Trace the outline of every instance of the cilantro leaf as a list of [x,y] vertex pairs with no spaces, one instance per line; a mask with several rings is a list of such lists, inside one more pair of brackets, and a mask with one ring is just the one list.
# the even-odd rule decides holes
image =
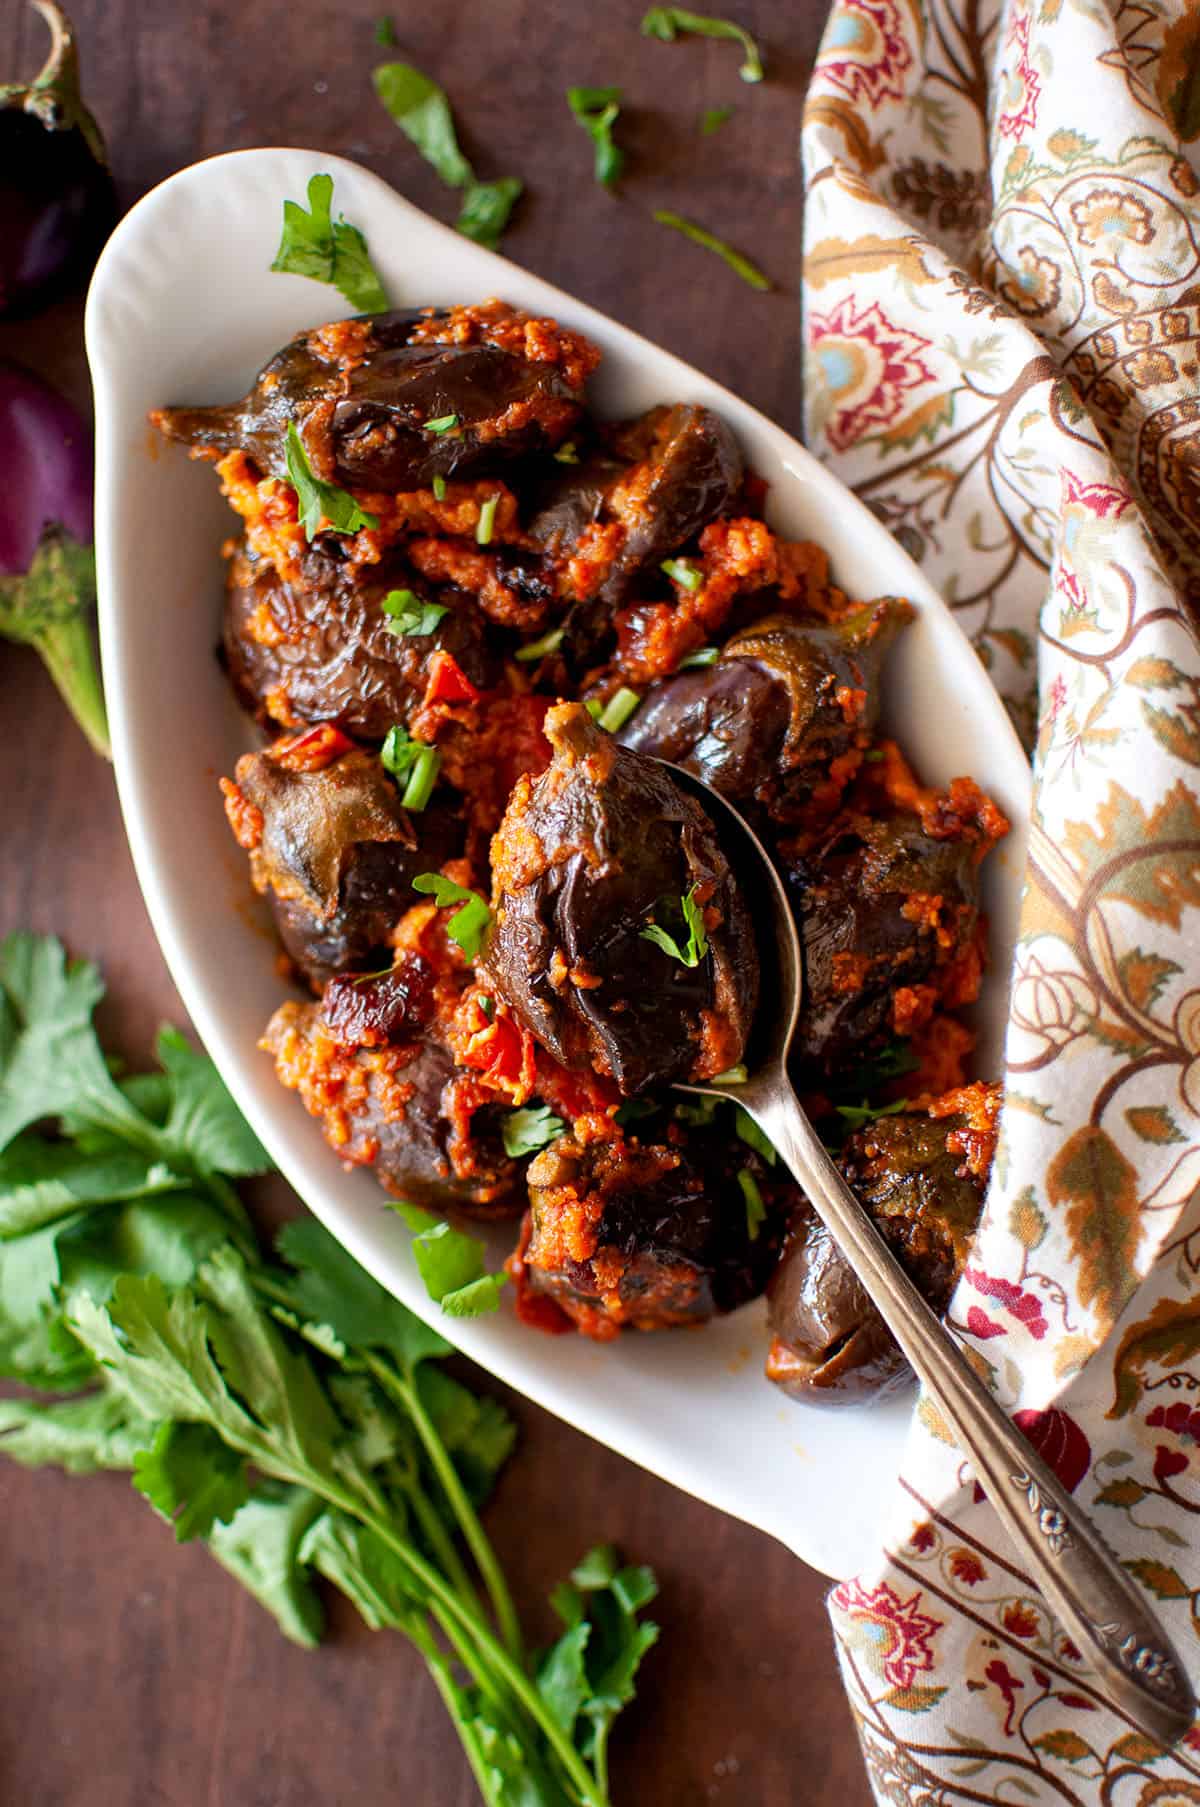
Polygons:
[[277,1238],[277,1248],[296,1273],[289,1277],[288,1289],[299,1310],[316,1324],[328,1324],[347,1345],[388,1350],[408,1374],[422,1362],[450,1354],[453,1347],[368,1275],[337,1239],[314,1218],[303,1217],[284,1224]]
[[311,1523],[300,1546],[299,1559],[304,1564],[314,1568],[349,1598],[371,1630],[404,1625],[405,1620],[423,1603],[402,1563],[377,1535],[340,1511],[325,1511]]
[[643,35],[671,43],[682,33],[736,41],[741,45],[745,57],[738,74],[746,83],[760,83],[765,75],[759,48],[750,34],[735,22],[714,16],[694,13],[677,7],[653,7],[643,18],[640,29]]
[[516,1424],[500,1402],[489,1395],[475,1395],[439,1365],[428,1364],[422,1367],[417,1378],[417,1391],[458,1471],[473,1504],[480,1507],[491,1494],[497,1477],[512,1453],[517,1433]]
[[706,109],[703,113],[700,124],[700,134],[705,137],[712,136],[724,126],[732,116],[734,110],[730,105]]
[[385,311],[389,300],[372,265],[363,233],[340,216],[335,223],[331,213],[333,178],[323,173],[312,176],[307,189],[309,211],[290,199],[284,201],[282,236],[271,270],[309,277],[336,287],[357,312],[365,313]]
[[591,1632],[591,1625],[583,1618],[568,1628],[550,1649],[539,1668],[537,1678],[538,1690],[563,1729],[570,1733],[591,1692],[584,1659]]
[[0,1375],[39,1390],[69,1389],[86,1383],[94,1376],[93,1364],[67,1327],[63,1317],[60,1289],[62,1277],[58,1244],[67,1224],[51,1224],[0,1245]]
[[578,86],[567,89],[567,99],[571,114],[592,139],[594,148],[594,171],[596,182],[612,188],[622,175],[625,161],[624,151],[613,142],[612,128],[619,115],[622,90],[617,86],[601,87]]
[[258,1138],[242,1116],[210,1057],[194,1051],[183,1036],[170,1026],[162,1026],[156,1039],[156,1055],[170,1083],[170,1110],[162,1132],[166,1146],[185,1155],[200,1172],[218,1172],[235,1177],[246,1177],[271,1171],[273,1163]]
[[117,1143],[110,1149],[92,1153],[70,1140],[52,1140],[28,1130],[17,1136],[0,1156],[0,1238],[9,1238],[70,1216],[79,1210],[180,1188],[188,1183],[152,1153]]
[[534,1152],[556,1139],[565,1128],[564,1121],[552,1112],[548,1106],[513,1109],[506,1112],[501,1124],[501,1134],[505,1152],[514,1159]]
[[482,1240],[454,1228],[449,1222],[413,1205],[399,1203],[394,1207],[415,1233],[412,1246],[414,1257],[427,1293],[449,1317],[472,1317],[496,1310],[506,1275],[486,1272],[486,1246]]
[[434,632],[438,624],[449,611],[445,605],[427,601],[410,589],[388,591],[381,605],[389,631],[402,636],[428,636]]
[[657,1583],[652,1571],[644,1567],[621,1567],[614,1547],[605,1545],[590,1551],[572,1572],[570,1582],[558,1584],[550,1600],[567,1628],[543,1659],[537,1674],[539,1690],[564,1729],[569,1730],[602,1779],[607,1773],[607,1743],[615,1717],[633,1696],[638,1667],[659,1636],[657,1624],[638,1619],[639,1612],[657,1596]]
[[207,1540],[212,1556],[272,1614],[285,1637],[309,1649],[319,1644],[325,1622],[322,1607],[299,1555],[306,1531],[323,1510],[323,1501],[312,1491],[264,1479],[228,1524],[214,1523]]
[[352,495],[336,486],[316,478],[294,421],[289,421],[287,428],[285,460],[289,481],[297,496],[299,519],[310,543],[321,530],[351,535],[362,529],[375,529],[379,524],[376,516],[362,509]]
[[677,939],[658,924],[652,923],[640,931],[641,937],[649,941],[688,968],[695,968],[708,953],[708,945],[701,906],[696,901],[694,885],[679,901],[684,923],[688,931],[687,943],[682,948]]
[[447,185],[456,188],[466,188],[473,178],[471,167],[459,148],[449,102],[444,90],[411,65],[397,61],[376,67],[372,78],[377,95],[390,116]]
[[440,909],[459,902],[463,906],[449,920],[446,931],[472,961],[478,956],[491,921],[491,912],[487,903],[479,893],[458,884],[437,873],[424,873],[412,880],[412,888],[419,893],[432,896]]
[[514,207],[523,192],[523,183],[517,178],[502,178],[492,181],[472,180],[465,191],[462,208],[455,223],[457,231],[490,250],[497,249]]
[[105,1387],[75,1398],[46,1402],[23,1399],[0,1400],[0,1454],[27,1467],[53,1465],[75,1474],[131,1468],[137,1452],[144,1449],[156,1433],[157,1425],[136,1413],[127,1399]]
[[858,1106],[838,1105],[835,1108],[849,1131],[856,1130],[879,1118],[896,1115],[912,1108],[911,1101],[905,1097],[887,1104],[872,1104],[866,1099]]
[[770,279],[750,260],[727,243],[697,223],[669,210],[654,210],[653,217],[656,222],[678,232],[691,241],[717,255],[749,286],[761,292],[769,291],[772,286]]
[[373,34],[375,43],[383,47],[392,47],[396,45],[397,41],[395,26],[391,18],[387,16],[381,16],[374,21]]
[[138,1452],[133,1460],[133,1486],[173,1525],[177,1542],[208,1536],[217,1520],[228,1525],[250,1494],[244,1459],[231,1450],[208,1425],[167,1422],[160,1426],[151,1446]]

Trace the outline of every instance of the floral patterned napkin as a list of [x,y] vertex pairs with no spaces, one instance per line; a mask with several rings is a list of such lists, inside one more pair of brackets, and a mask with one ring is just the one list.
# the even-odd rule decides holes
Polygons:
[[[809,441],[893,530],[952,604],[1035,751],[1036,808],[1012,1003],[1002,1141],[978,1245],[950,1312],[984,1374],[1152,1597],[1200,1686],[1200,651],[1187,607],[1200,604],[1200,5],[1173,0],[835,0],[807,104],[805,296]],[[879,1568],[833,1590],[830,1606],[840,1658],[876,1795],[891,1803],[1041,1802],[1170,1807],[1200,1800],[1200,1730],[1169,1756],[1104,1706],[1081,1662],[1012,1558],[929,1402],[920,1403]]]

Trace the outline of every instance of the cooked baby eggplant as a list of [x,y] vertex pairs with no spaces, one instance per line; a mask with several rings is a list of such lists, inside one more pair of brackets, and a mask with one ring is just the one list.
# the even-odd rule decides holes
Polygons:
[[480,308],[389,312],[331,325],[298,335],[266,364],[246,398],[223,407],[165,408],[150,417],[167,437],[216,453],[244,450],[264,474],[286,479],[286,429],[294,422],[317,477],[354,490],[403,492],[430,486],[434,477],[461,478],[558,445],[579,415],[584,382],[598,356],[585,340],[559,329],[538,333],[545,324],[495,302]]
[[414,1039],[406,1025],[404,1043],[383,1047],[345,1042],[346,1024],[339,1007],[292,1002],[284,1003],[271,1019],[262,1046],[273,1055],[282,1084],[299,1092],[309,1113],[320,1119],[327,1139],[344,1163],[371,1166],[385,1190],[412,1203],[440,1211],[451,1208],[470,1216],[489,1217],[514,1214],[522,1205],[519,1165],[505,1154],[498,1130],[498,1113],[489,1108],[473,1112],[466,1137],[461,1118],[451,1115],[454,1058],[433,1028]]
[[532,1225],[522,1261],[531,1290],[551,1296],[585,1333],[605,1341],[625,1326],[650,1331],[699,1322],[737,1307],[762,1291],[778,1249],[774,1213],[770,1211],[751,1233],[740,1171],[749,1174],[755,1187],[768,1188],[767,1169],[759,1156],[738,1141],[712,1134],[693,1137],[685,1146],[618,1140],[582,1145],[568,1134],[540,1153],[527,1170]]
[[543,545],[549,563],[565,568],[589,527],[609,528],[588,551],[586,588],[573,573],[563,586],[575,598],[565,623],[560,655],[567,670],[577,675],[594,663],[611,634],[613,611],[627,598],[638,578],[689,542],[711,520],[726,510],[739,490],[744,472],[740,449],[727,424],[704,407],[683,405],[657,408],[611,433],[608,445],[556,478],[530,522],[529,533]]
[[928,1018],[944,989],[953,987],[952,1004],[969,1004],[977,994],[982,965],[979,948],[978,865],[980,842],[973,821],[955,821],[958,834],[932,836],[915,813],[902,812],[885,821],[855,814],[840,822],[830,841],[800,856],[779,856],[800,929],[804,964],[804,1003],[792,1050],[794,1061],[814,1063],[827,1073],[843,1070],[848,1057],[894,1035],[909,1035]]
[[796,821],[843,756],[868,745],[878,714],[878,676],[885,653],[899,631],[912,617],[911,604],[891,598],[857,608],[836,621],[804,620],[785,614],[771,614],[731,637],[712,666],[682,672],[655,687],[620,735],[622,744],[684,766],[744,808],[751,804],[779,822]]
[[566,1067],[595,1067],[628,1093],[677,1079],[712,1077],[742,1058],[757,995],[758,971],[750,920],[708,817],[659,765],[617,745],[577,702],[551,708],[543,725],[555,758],[535,784],[526,776],[516,786],[493,844],[493,929],[479,969],[528,1032]]
[[[254,887],[270,896],[280,937],[287,953],[316,988],[335,973],[383,965],[391,929],[412,902],[411,882],[420,872],[437,868],[460,848],[464,830],[451,811],[435,802],[418,816],[401,808],[397,791],[375,755],[351,747],[335,730],[325,727],[238,760],[234,784],[225,783],[227,812],[241,844],[249,850]],[[336,755],[320,764],[305,766],[305,758],[320,759],[332,744]],[[304,748],[323,736],[325,745],[309,756]]]
[[[475,689],[486,689],[498,676],[499,660],[488,648],[484,621],[473,597],[450,586],[431,587],[394,556],[384,565],[355,570],[314,548],[304,556],[302,581],[292,585],[243,547],[230,562],[222,644],[225,666],[240,703],[264,724],[272,720],[286,727],[330,721],[352,737],[381,742],[394,724],[406,725],[427,691],[436,652],[448,654]],[[396,612],[405,594],[412,599],[410,615],[418,618],[424,604],[435,604],[428,632],[400,632]]]
[[[927,1109],[880,1117],[848,1138],[836,1159],[843,1174],[930,1306],[944,1312],[968,1256],[990,1171],[1001,1087],[977,1084],[946,1095]],[[780,1263],[768,1286],[769,1324],[773,1337],[766,1375],[791,1396],[811,1402],[836,1404],[881,1396],[907,1381],[909,1368],[876,1309],[821,1222],[806,1204],[793,1218]]]

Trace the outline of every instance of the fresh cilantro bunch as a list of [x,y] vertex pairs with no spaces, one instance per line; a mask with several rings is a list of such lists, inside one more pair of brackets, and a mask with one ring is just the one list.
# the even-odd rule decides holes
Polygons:
[[[0,1375],[50,1396],[0,1399],[0,1452],[28,1466],[55,1465],[75,1474],[121,1468],[181,1540],[199,1538],[298,1643],[315,1645],[324,1625],[318,1578],[346,1593],[370,1627],[399,1629],[420,1649],[453,1720],[486,1807],[609,1807],[606,1745],[614,1716],[632,1696],[637,1667],[658,1633],[638,1615],[656,1591],[649,1571],[621,1567],[609,1550],[594,1551],[553,1597],[567,1630],[539,1661],[529,1657],[502,1568],[477,1515],[512,1449],[516,1427],[496,1401],[475,1396],[440,1365],[452,1347],[371,1279],[319,1224],[306,1218],[284,1226],[274,1260],[264,1255],[231,1182],[266,1169],[270,1162],[210,1063],[170,1029],[158,1036],[159,1072],[128,1077],[104,1057],[90,1019],[104,989],[94,965],[67,961],[57,940],[15,934],[0,946]],[[458,1278],[462,1291],[496,1280],[472,1273]]]

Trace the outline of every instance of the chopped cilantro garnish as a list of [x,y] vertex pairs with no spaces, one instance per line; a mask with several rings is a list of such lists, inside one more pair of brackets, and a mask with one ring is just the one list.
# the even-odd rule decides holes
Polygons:
[[684,923],[688,931],[687,945],[681,948],[677,939],[655,922],[640,930],[641,937],[648,940],[682,964],[690,968],[696,967],[709,951],[701,907],[696,900],[694,885],[680,901]]
[[506,1154],[515,1159],[530,1154],[554,1141],[565,1128],[564,1121],[545,1106],[514,1109],[506,1112],[501,1123],[501,1135]]
[[700,135],[707,137],[715,134],[731,117],[734,109],[728,105],[719,107],[706,109],[702,116],[700,124]]
[[594,717],[600,727],[611,733],[617,732],[638,708],[642,699],[640,694],[622,685]]
[[719,648],[712,646],[706,646],[688,655],[679,662],[678,670],[709,667],[714,664],[719,657]]
[[491,919],[491,911],[485,899],[478,893],[454,882],[437,873],[425,873],[412,880],[412,888],[420,894],[432,895],[439,909],[458,903],[463,906],[448,920],[447,932],[468,958],[473,960],[478,956]]
[[496,512],[499,499],[498,495],[491,495],[482,503],[475,536],[478,544],[486,547],[492,541]]
[[415,1233],[412,1249],[426,1291],[449,1317],[472,1317],[496,1310],[506,1274],[486,1272],[486,1248],[482,1240],[454,1228],[449,1222],[424,1209],[407,1203],[394,1203],[392,1207]]
[[495,1006],[493,998],[487,995],[479,995],[478,1000],[479,1006],[484,1016],[490,1021],[494,1019],[495,1015]]
[[766,1208],[761,1192],[753,1174],[745,1167],[738,1171],[737,1179],[745,1201],[747,1234],[751,1241],[757,1240],[760,1228],[766,1216]]
[[382,611],[388,619],[386,624],[391,632],[404,636],[425,636],[434,632],[438,623],[449,611],[445,605],[425,601],[409,588],[387,592],[382,604]]
[[661,568],[671,580],[690,592],[698,591],[703,582],[703,572],[696,564],[685,559],[677,558],[661,561]]
[[653,215],[655,221],[680,233],[693,242],[711,251],[723,259],[736,274],[751,287],[760,291],[769,291],[772,285],[769,278],[745,256],[700,225],[676,213],[666,210],[656,210]]
[[744,1109],[737,1105],[735,1109],[735,1130],[737,1135],[743,1142],[761,1155],[768,1165],[774,1166],[777,1158],[777,1152],[770,1140]]
[[335,286],[358,312],[376,312],[386,310],[389,301],[369,258],[366,241],[361,231],[341,217],[335,222],[331,213],[333,178],[321,172],[310,179],[307,191],[309,210],[289,199],[283,203],[283,228],[272,270],[309,277]]
[[453,413],[427,420],[424,424],[423,430],[441,436],[453,431],[459,425],[459,417],[457,413]]
[[625,1100],[614,1114],[613,1121],[622,1128],[633,1125],[659,1113],[663,1107],[652,1099],[641,1097],[634,1097]]
[[764,70],[761,54],[755,41],[747,31],[733,21],[688,11],[675,7],[653,7],[641,21],[641,34],[667,42],[674,41],[679,34],[690,34],[737,41],[743,49],[744,59],[739,71],[741,78],[749,84],[763,81]]
[[567,441],[556,450],[553,455],[555,461],[565,465],[577,465],[580,461],[579,454],[574,441]]
[[382,47],[395,47],[397,39],[394,23],[390,17],[383,16],[376,19],[373,30],[374,40],[376,44]]
[[515,177],[480,182],[459,146],[449,102],[444,90],[411,65],[395,62],[377,67],[372,76],[376,92],[391,117],[448,186],[464,191],[462,206],[455,226],[459,233],[495,250],[523,186]]
[[286,464],[289,481],[297,496],[299,519],[310,543],[320,530],[350,535],[363,528],[372,529],[378,527],[378,518],[360,507],[352,495],[334,485],[321,481],[314,476],[301,438],[294,422],[288,422],[286,438]]
[[400,800],[403,807],[418,813],[424,809],[435,786],[441,763],[441,756],[435,748],[411,738],[403,727],[397,724],[390,729],[381,749],[380,759],[386,770],[399,781],[405,780]]
[[619,87],[585,87],[568,88],[567,99],[572,115],[592,139],[594,147],[594,172],[596,181],[607,187],[613,187],[619,179],[625,163],[624,152],[613,141],[612,128],[619,114],[622,92]]
[[533,662],[552,652],[557,651],[562,643],[564,635],[564,628],[560,626],[548,631],[539,638],[519,648],[513,657],[519,662]]
[[440,501],[445,499],[447,486],[445,477],[439,474],[435,474],[432,480],[432,489],[435,499]]
[[513,209],[523,190],[523,183],[517,178],[502,178],[492,181],[472,181],[466,189],[461,210],[455,224],[456,230],[490,250],[497,249]]

